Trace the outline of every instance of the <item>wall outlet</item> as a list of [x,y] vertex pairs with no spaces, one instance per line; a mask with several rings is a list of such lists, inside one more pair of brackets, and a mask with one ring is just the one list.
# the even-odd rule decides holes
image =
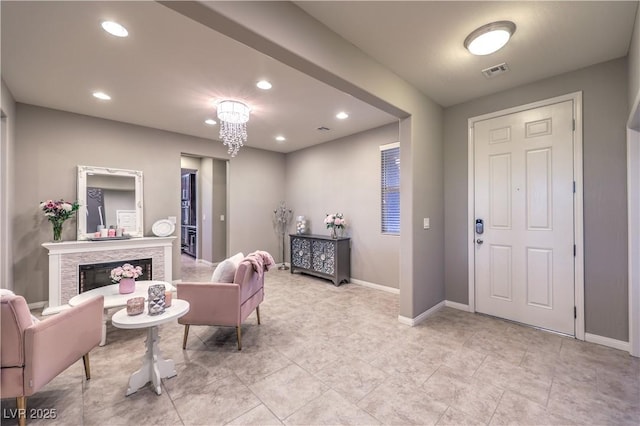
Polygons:
[[423,225],[424,229],[430,229],[430,218],[424,218],[423,221]]
[[176,224],[177,220],[176,216],[169,216],[168,219],[171,223]]

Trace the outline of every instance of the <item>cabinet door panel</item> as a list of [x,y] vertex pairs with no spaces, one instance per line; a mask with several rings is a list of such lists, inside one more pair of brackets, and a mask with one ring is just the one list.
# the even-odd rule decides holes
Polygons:
[[334,275],[335,265],[335,243],[332,241],[314,240],[312,243],[312,248],[313,270],[330,275]]
[[311,243],[309,240],[298,238],[293,238],[291,244],[291,261],[293,266],[302,268],[307,269],[311,269],[311,248],[310,250]]

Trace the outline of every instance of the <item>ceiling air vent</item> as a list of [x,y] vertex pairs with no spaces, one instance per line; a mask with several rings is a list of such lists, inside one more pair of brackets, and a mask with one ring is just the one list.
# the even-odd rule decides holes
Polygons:
[[506,63],[502,63],[482,70],[482,74],[487,78],[492,78],[509,71],[509,67]]
[[327,131],[331,130],[327,127],[323,126],[319,127],[316,129],[319,131]]

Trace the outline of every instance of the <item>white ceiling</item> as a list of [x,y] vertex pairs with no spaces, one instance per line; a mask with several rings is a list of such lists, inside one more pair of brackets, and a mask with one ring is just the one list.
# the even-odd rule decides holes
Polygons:
[[[252,105],[248,145],[280,152],[289,152],[395,121],[393,117],[305,75],[154,2],[23,2],[1,1],[1,74],[17,102],[21,102],[136,124],[217,140],[218,128],[202,124],[206,118],[215,117],[214,101],[222,98],[236,98]],[[626,55],[630,41],[638,2],[456,2],[342,1],[338,2],[296,2],[298,6],[445,107],[454,104]],[[518,29],[508,45],[495,54],[484,57],[471,56],[462,45],[465,36],[475,28],[496,20],[513,20]],[[107,18],[125,24],[131,36],[120,40],[103,32],[99,23]],[[479,70],[506,61],[512,71],[487,81]],[[112,102],[96,101],[90,94],[96,89],[110,93]],[[266,92],[255,88],[255,82],[263,78],[270,80],[275,88]],[[339,121],[334,115],[342,109],[350,113],[349,120]],[[280,144],[273,139],[280,133],[288,139]],[[332,129],[326,133],[317,130],[321,125]]]
[[[442,106],[449,106],[548,77],[627,55],[632,34],[638,1],[617,2],[613,1],[493,1],[387,1],[377,2],[339,1],[304,1],[295,3],[301,8],[419,89]],[[514,35],[505,47],[492,55],[474,57],[464,48],[463,43],[468,34],[484,24],[510,19],[517,27]],[[511,68],[509,73],[486,80],[480,70],[505,62]]]
[[[156,2],[6,2],[1,3],[2,33],[2,76],[16,101],[46,107],[162,129],[210,139],[218,139],[219,126],[204,125],[205,118],[215,118],[214,102],[221,98],[240,99],[251,105],[252,112],[248,127],[248,146],[283,152],[289,152],[392,122],[396,118],[326,85],[191,20]],[[99,24],[106,19],[118,21],[129,30],[129,38],[118,38],[105,33]],[[272,82],[273,88],[267,92],[256,88],[255,83],[263,77]],[[96,89],[111,94],[111,102],[98,101],[91,96]],[[343,110],[352,114],[348,120],[337,120],[335,114]],[[273,138],[281,133],[288,139],[280,144]],[[317,131],[320,126],[331,128],[326,132]]]

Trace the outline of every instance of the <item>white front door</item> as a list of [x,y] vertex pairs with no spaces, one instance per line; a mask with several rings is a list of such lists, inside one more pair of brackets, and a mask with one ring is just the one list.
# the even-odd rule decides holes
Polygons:
[[475,122],[473,129],[474,146],[475,218],[482,221],[483,233],[475,233],[475,287],[476,311],[571,335],[575,335],[574,306],[574,254],[573,101],[566,101],[503,116]]

